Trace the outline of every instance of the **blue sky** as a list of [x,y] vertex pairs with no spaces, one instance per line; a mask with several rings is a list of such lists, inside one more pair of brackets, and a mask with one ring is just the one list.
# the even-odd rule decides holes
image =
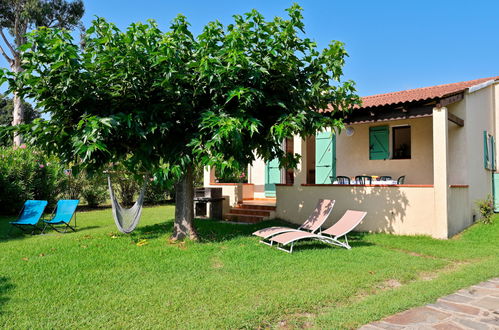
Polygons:
[[[367,95],[499,75],[499,1],[493,0],[432,0],[399,1],[389,0],[305,0],[297,2],[304,8],[305,23],[307,36],[315,40],[323,47],[331,40],[343,40],[350,55],[345,70],[345,78],[355,80],[360,95]],[[233,14],[246,12],[254,8],[260,11],[268,20],[274,16],[285,16],[285,10],[294,2],[285,0],[245,1],[212,0],[208,1],[180,0],[144,0],[140,1],[122,0],[85,0],[86,10],[84,21],[87,28],[94,16],[102,16],[123,28],[132,22],[141,21],[151,18],[157,20],[162,28],[166,30],[171,20],[179,13],[184,14],[192,25],[192,30],[196,35],[208,21],[217,19],[226,24],[231,22]]]

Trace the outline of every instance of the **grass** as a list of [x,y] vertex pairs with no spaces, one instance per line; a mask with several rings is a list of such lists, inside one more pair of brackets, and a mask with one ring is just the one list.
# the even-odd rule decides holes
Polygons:
[[352,328],[414,306],[430,302],[440,296],[499,274],[499,220],[490,225],[477,224],[454,239],[445,241],[422,237],[408,237],[379,234],[355,234],[352,241],[353,249],[349,251],[312,242],[299,245],[291,255],[258,243],[258,239],[249,235],[252,231],[277,222],[269,222],[257,225],[235,225],[204,220],[197,221],[202,242],[168,243],[174,210],[172,206],[146,207],[141,223],[135,233],[130,236],[118,234],[109,210],[82,212],[78,215],[78,233],[32,236],[6,236],[8,218],[0,219],[0,328],[238,328],[281,327]]

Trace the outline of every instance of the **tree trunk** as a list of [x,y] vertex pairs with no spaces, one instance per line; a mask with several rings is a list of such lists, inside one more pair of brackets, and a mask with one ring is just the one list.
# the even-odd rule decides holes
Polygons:
[[[13,114],[13,118],[12,125],[15,126],[24,123],[24,108],[22,100],[16,92],[14,92],[13,99],[13,107],[14,105]],[[11,68],[13,72],[17,73],[21,71],[22,69],[20,65],[20,58],[15,58],[14,63]],[[14,133],[14,138],[13,142],[14,146],[20,146],[23,142],[23,138],[18,132]]]
[[193,240],[197,240],[198,236],[193,223],[194,212],[193,201],[194,196],[193,177],[193,171],[192,167],[189,167],[185,175],[176,185],[176,196],[175,219],[172,237],[172,241],[181,240],[187,237]]

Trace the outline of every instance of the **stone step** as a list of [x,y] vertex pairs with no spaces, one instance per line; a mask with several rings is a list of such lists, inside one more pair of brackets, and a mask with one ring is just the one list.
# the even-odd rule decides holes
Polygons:
[[269,217],[272,211],[272,210],[253,209],[247,208],[239,208],[235,207],[237,208],[231,208],[229,213],[234,214],[254,215]]
[[230,213],[229,213],[224,215],[224,219],[228,221],[243,223],[256,223],[260,222],[264,220],[264,216],[252,215]]

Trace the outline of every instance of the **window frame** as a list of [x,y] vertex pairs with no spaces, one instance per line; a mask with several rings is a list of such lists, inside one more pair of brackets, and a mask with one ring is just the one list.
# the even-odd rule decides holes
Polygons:
[[[391,137],[390,141],[391,143],[390,149],[391,158],[389,159],[398,160],[408,160],[412,159],[412,130],[411,125],[407,124],[403,124],[405,125],[390,126],[391,130],[390,129]],[[395,157],[395,132],[393,132],[397,129],[402,129],[404,128],[408,128],[409,130],[409,144],[410,142],[409,149],[409,157],[407,158],[401,158]]]

